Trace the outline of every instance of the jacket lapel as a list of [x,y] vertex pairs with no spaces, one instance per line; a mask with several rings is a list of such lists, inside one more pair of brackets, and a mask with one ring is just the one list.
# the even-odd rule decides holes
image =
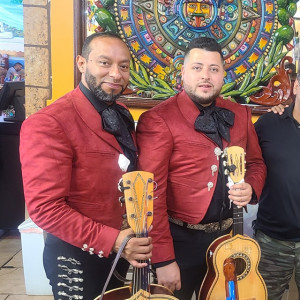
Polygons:
[[185,92],[186,91],[183,91],[178,95],[177,100],[178,106],[182,114],[188,123],[190,123],[194,128],[194,125],[195,121],[199,114],[199,110],[192,100],[189,97]]
[[101,124],[102,124],[101,116],[95,109],[89,101],[83,94],[78,86],[74,91],[76,95],[72,100],[76,111],[86,125],[100,138],[109,144],[114,148],[121,153],[123,152],[119,144],[114,136],[103,129]]
[[[199,114],[199,110],[192,100],[189,97],[185,92],[184,90],[178,95],[177,100],[178,106],[182,114],[188,123],[190,123],[194,128],[194,125],[195,121]],[[223,147],[223,149],[228,146],[228,142],[226,140],[222,139]],[[217,100],[217,106],[223,107],[220,103],[220,97],[218,97]],[[203,134],[206,138],[208,138],[207,136]],[[211,142],[213,142],[217,145],[214,141]]]

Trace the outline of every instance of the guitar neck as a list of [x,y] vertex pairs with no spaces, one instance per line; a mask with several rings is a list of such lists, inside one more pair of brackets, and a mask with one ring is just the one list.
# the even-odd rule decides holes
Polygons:
[[149,273],[149,266],[142,268],[133,268],[132,287],[132,295],[136,294],[138,291],[142,289],[142,290],[149,291],[149,280],[150,282]]
[[232,203],[233,207],[233,236],[234,236],[238,234],[243,235],[243,207],[239,207],[233,204]]

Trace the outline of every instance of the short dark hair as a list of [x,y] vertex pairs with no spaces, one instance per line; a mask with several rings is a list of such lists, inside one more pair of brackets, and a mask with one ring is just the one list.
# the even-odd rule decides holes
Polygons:
[[99,38],[103,38],[107,37],[119,39],[120,40],[125,44],[125,43],[119,35],[113,32],[98,32],[90,35],[86,38],[83,44],[81,55],[82,56],[87,60],[91,51],[90,44],[94,39]]
[[24,66],[19,62],[16,62],[14,65],[14,66],[19,65],[22,67]]
[[187,57],[192,49],[202,49],[213,52],[218,52],[220,55],[222,60],[224,61],[224,59],[221,46],[220,45],[215,39],[208,37],[199,37],[192,40],[187,48],[186,52],[185,53],[185,57]]

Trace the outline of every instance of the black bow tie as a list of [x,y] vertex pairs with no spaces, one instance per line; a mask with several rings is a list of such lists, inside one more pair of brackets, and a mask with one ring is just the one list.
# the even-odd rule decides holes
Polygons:
[[132,140],[131,134],[130,132],[134,131],[134,121],[129,111],[122,106],[115,103],[106,107],[104,110],[100,112],[102,120],[103,129],[108,132],[114,135],[121,144],[134,151],[136,151],[136,148]]
[[127,171],[133,171],[136,169],[137,157],[137,150],[132,138],[131,133],[134,129],[135,125],[134,126],[134,121],[129,111],[122,106],[115,103],[106,107],[104,110],[100,111],[101,116],[102,120],[102,125],[104,130],[114,135],[116,139],[120,145],[126,157],[130,160],[130,164]]
[[199,116],[195,119],[195,129],[202,132],[219,145],[220,148],[222,148],[222,137],[228,142],[230,142],[230,134],[229,130],[233,125],[235,116],[233,112],[224,108],[216,107],[214,104],[208,107],[201,107],[201,108],[197,105],[201,111]]

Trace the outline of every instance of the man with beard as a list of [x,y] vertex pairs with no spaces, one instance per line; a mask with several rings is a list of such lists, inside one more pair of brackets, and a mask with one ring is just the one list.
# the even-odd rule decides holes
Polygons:
[[[29,215],[35,223],[47,232],[44,253],[44,265],[46,274],[50,281],[55,299],[93,299],[100,294],[107,278],[117,251],[125,238],[134,232],[130,229],[121,230],[125,209],[118,200],[122,194],[118,190],[118,182],[124,172],[134,170],[136,163],[136,150],[134,132],[134,122],[128,110],[116,101],[127,86],[130,74],[130,53],[124,42],[116,35],[109,33],[97,33],[88,37],[84,43],[82,53],[76,59],[82,78],[78,87],[61,98],[51,105],[30,116],[23,124],[21,131],[20,153],[26,202]],[[147,265],[139,261],[149,259],[152,249],[151,238],[131,238],[122,253],[124,259],[120,259],[116,270],[125,277],[130,262],[136,268]],[[123,284],[113,277],[107,289],[119,287]]]
[[[224,74],[222,51],[218,43],[213,38],[201,37],[191,42],[185,54],[184,64],[182,68],[183,91],[143,114],[140,118],[137,129],[137,141],[139,154],[138,167],[143,170],[153,172],[158,186],[155,193],[153,230],[150,232],[153,240],[153,252],[152,261],[156,269],[158,283],[175,291],[175,296],[181,300],[191,299],[193,293],[198,294],[201,284],[206,272],[206,252],[210,244],[217,238],[230,232],[232,223],[232,208],[230,201],[239,206],[245,206],[249,203],[256,203],[261,193],[266,175],[266,169],[253,125],[249,108],[221,98],[219,94],[223,84]],[[245,182],[233,185],[230,189],[226,188],[226,179],[224,175],[222,152],[227,146],[241,146],[246,152],[246,171]]]

